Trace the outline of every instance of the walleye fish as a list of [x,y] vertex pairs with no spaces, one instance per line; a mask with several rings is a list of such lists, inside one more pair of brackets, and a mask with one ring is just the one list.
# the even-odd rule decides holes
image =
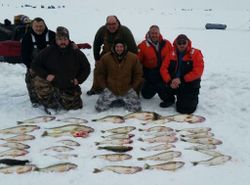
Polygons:
[[3,138],[5,139],[1,138],[0,139],[0,140],[4,140],[8,142],[17,142],[31,140],[35,139],[35,136],[26,134],[22,134],[20,135],[15,136],[8,138]]
[[210,132],[200,132],[202,133],[190,134],[185,134],[187,135],[182,134],[179,136],[192,139],[206,138],[210,138],[214,136],[214,134]]
[[184,166],[185,163],[181,161],[169,161],[169,162],[158,164],[152,165],[146,164],[144,165],[144,169],[153,169],[170,171],[174,171]]
[[191,124],[204,122],[206,120],[205,117],[197,115],[185,114],[176,114],[178,115],[174,115],[168,116],[169,119],[176,122],[186,122],[191,123]]
[[114,162],[116,161],[120,161],[127,160],[132,158],[132,156],[128,154],[104,154],[100,155],[96,155],[92,157],[95,158],[99,158]]
[[61,140],[57,141],[57,142],[65,144],[67,146],[79,146],[81,145],[77,142],[72,140],[66,139],[65,140]]
[[124,117],[123,116],[115,115],[108,115],[110,116],[106,116],[98,119],[94,119],[91,121],[96,122],[104,122],[119,123],[124,123],[125,121]]
[[172,143],[177,141],[178,139],[177,137],[173,136],[167,136],[163,135],[165,136],[153,137],[154,138],[149,138],[141,139],[143,138],[138,138],[138,141],[141,141],[151,143],[156,143],[160,142],[161,144],[161,142]]
[[142,160],[149,160],[164,161],[171,160],[177,157],[180,157],[182,153],[178,151],[167,151],[165,152],[164,152],[153,155],[150,156],[137,158],[137,160],[141,161]]
[[214,157],[207,160],[203,160],[194,162],[190,162],[195,166],[201,164],[207,165],[209,166],[213,166],[223,164],[228,161],[232,159],[232,157],[227,155],[223,155],[215,157]]
[[61,160],[65,160],[73,157],[75,158],[79,156],[77,154],[73,154],[59,153],[60,154],[52,155],[48,154],[44,154],[44,156],[48,156],[56,158]]
[[196,150],[196,151],[210,156],[215,157],[222,156],[223,154],[219,152],[212,150],[203,150],[199,149],[201,150]]
[[203,145],[190,146],[192,147],[185,148],[185,150],[196,150],[194,151],[201,150],[205,150],[216,149],[216,145],[205,145],[201,144]]
[[0,134],[22,134],[34,131],[35,130],[40,129],[40,127],[35,125],[20,125],[22,126],[17,126],[4,129],[0,130]]
[[104,147],[99,146],[97,149],[99,150],[102,149],[115,152],[122,152],[120,153],[125,152],[132,150],[134,148],[131,146],[102,146]]
[[17,149],[21,150],[30,148],[30,146],[25,144],[14,142],[5,142],[7,143],[0,144],[0,147],[6,147],[12,149]]
[[0,157],[10,156],[13,157],[22,156],[27,154],[30,153],[26,150],[11,149],[1,152],[0,153]]
[[65,146],[51,146],[53,147],[49,147],[43,150],[51,150],[57,152],[66,152],[74,150],[73,148]]
[[49,115],[45,115],[43,116],[39,116],[34,118],[28,119],[21,121],[17,121],[17,124],[35,124],[44,122],[48,122],[53,120],[57,118],[54,116]]
[[100,132],[104,133],[107,132],[121,134],[126,134],[136,129],[136,127],[132,126],[126,126],[124,127],[119,127],[103,131]]
[[0,169],[0,173],[9,174],[14,174],[12,173],[20,174],[29,172],[35,170],[37,167],[34,165],[14,165],[16,166],[12,166],[2,167]]
[[153,120],[157,120],[162,116],[154,112],[143,111],[141,112],[137,112],[128,114],[124,116],[124,119],[136,119],[146,121]]
[[70,118],[58,119],[57,120],[57,121],[70,123],[75,124],[81,124],[88,123],[88,120],[80,118],[72,117],[68,117]]
[[152,127],[144,129],[138,129],[139,131],[150,132],[166,132],[173,131],[173,129],[169,127],[163,126],[155,126],[153,127]]
[[89,136],[89,133],[88,132],[84,130],[80,130],[81,128],[77,129],[75,129],[69,132],[69,131],[56,132],[52,132],[44,131],[42,135],[40,136],[44,137],[46,136],[53,137],[69,136],[77,137],[80,137],[85,138]]
[[23,160],[9,159],[0,159],[0,164],[4,164],[9,166],[22,165],[26,165],[24,164],[31,162],[28,160]]
[[72,163],[58,163],[60,164],[51,165],[47,167],[41,168],[36,168],[35,171],[44,172],[48,173],[49,172],[63,172],[68,171],[74,169],[78,167],[76,164]]
[[185,139],[181,138],[180,140],[186,142],[195,143],[209,145],[218,145],[222,144],[222,141],[219,140],[214,138],[207,138],[191,139]]
[[133,140],[129,139],[113,139],[111,140],[104,140],[99,142],[95,142],[96,145],[106,144],[119,145],[129,144],[133,142]]
[[111,134],[113,135],[101,136],[102,138],[111,139],[127,139],[131,138],[135,136],[134,134]]
[[81,130],[91,133],[89,132],[94,132],[94,129],[88,126],[80,124],[67,124],[65,125],[56,127],[48,128],[48,132],[70,132],[74,130]]
[[95,168],[93,172],[94,173],[98,173],[104,171],[110,171],[120,174],[133,174],[143,170],[141,167],[135,166],[125,166],[113,165],[111,166],[106,166],[100,169]]
[[153,124],[164,124],[169,122],[172,121],[168,116],[161,116],[156,120],[149,120],[145,122],[141,123],[142,125]]
[[211,128],[207,127],[198,127],[194,128],[186,128],[179,130],[178,129],[174,131],[179,132],[187,132],[197,134],[198,133],[211,131]]
[[146,136],[156,137],[165,136],[174,136],[177,134],[175,132],[171,131],[169,132],[147,132],[143,134]]
[[175,145],[171,144],[159,144],[161,145],[152,146],[144,148],[141,148],[141,150],[146,151],[158,151],[167,150],[171,148],[175,148]]

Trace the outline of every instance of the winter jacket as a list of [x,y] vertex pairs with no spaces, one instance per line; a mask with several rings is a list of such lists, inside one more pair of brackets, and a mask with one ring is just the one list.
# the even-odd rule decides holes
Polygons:
[[163,39],[161,35],[160,34],[159,44],[159,48],[158,52],[157,50],[148,37],[148,33],[145,40],[141,42],[138,46],[138,57],[143,67],[143,75],[144,79],[150,83],[154,84],[157,83],[162,82],[162,79],[160,73],[160,69],[162,62],[166,55],[170,53],[172,49],[172,44],[167,40]]
[[126,26],[120,25],[118,29],[115,33],[111,33],[107,30],[106,25],[103,25],[97,32],[94,40],[93,47],[94,57],[96,61],[100,60],[101,56],[110,51],[113,43],[115,39],[121,39],[127,44],[127,48],[128,50],[129,51],[136,54],[137,52],[137,47],[132,33],[131,32]]
[[[22,62],[28,67],[26,68],[30,68],[30,65],[33,59],[41,50],[50,45],[55,44],[55,32],[54,32],[50,30],[46,27],[44,32],[40,35],[38,35],[31,29],[25,34],[22,40],[21,47],[21,52]],[[35,43],[33,43],[32,39],[32,35],[33,35],[35,39]],[[46,41],[46,37],[48,33],[48,41]],[[37,49],[35,49],[34,44],[37,46]]]
[[37,75],[45,79],[50,74],[55,75],[55,79],[52,82],[53,85],[60,89],[67,89],[74,88],[74,83],[73,85],[72,80],[76,78],[80,84],[86,80],[90,73],[90,65],[85,55],[78,49],[74,49],[69,46],[63,50],[56,45],[52,45],[42,50],[34,60],[31,65],[31,67]]
[[122,96],[126,94],[130,89],[138,90],[140,85],[142,82],[142,68],[140,63],[138,60],[136,55],[131,52],[127,52],[127,53],[120,62],[113,52],[107,52],[101,59],[98,66],[97,65],[98,76],[98,80],[100,84],[103,89],[107,88],[113,93],[117,96]]
[[[191,84],[189,85],[200,87],[200,82],[202,74],[204,69],[204,65],[203,56],[200,50],[193,48],[192,49],[192,44],[190,40],[188,42],[188,47],[182,59],[182,62],[180,70],[180,78],[182,83]],[[160,70],[161,74],[162,77],[165,83],[170,83],[172,79],[176,77],[178,66],[178,55],[176,43],[175,39],[173,46],[174,44],[174,49],[164,60]]]

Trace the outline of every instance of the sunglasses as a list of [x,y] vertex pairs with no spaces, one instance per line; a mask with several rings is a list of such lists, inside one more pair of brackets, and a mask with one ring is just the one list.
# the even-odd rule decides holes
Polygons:
[[187,43],[187,41],[179,41],[178,40],[177,45],[186,45]]

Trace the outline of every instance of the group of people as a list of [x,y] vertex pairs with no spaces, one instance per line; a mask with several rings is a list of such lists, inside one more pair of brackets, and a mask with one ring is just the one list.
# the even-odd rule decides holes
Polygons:
[[[191,41],[185,34],[179,34],[172,44],[161,35],[160,28],[156,25],[150,26],[149,30],[146,34],[145,39],[137,46],[132,33],[126,26],[122,25],[116,16],[112,15],[106,18],[106,24],[100,27],[95,36],[94,40],[93,49],[95,64],[93,84],[87,95],[99,95],[95,107],[98,112],[104,111],[113,106],[122,105],[127,111],[136,112],[142,110],[140,96],[146,99],[150,99],[157,94],[162,101],[159,107],[166,108],[176,103],[176,110],[181,113],[192,113],[196,110],[198,103],[198,98],[202,73],[204,68],[204,63],[201,51],[192,47]],[[26,77],[26,82],[31,102],[34,107],[42,105],[46,108],[61,109],[69,110],[82,108],[81,89],[79,85],[87,79],[90,73],[90,65],[88,60],[84,54],[70,38],[68,29],[61,26],[57,27],[56,33],[48,29],[43,19],[38,17],[32,21],[31,28],[24,36],[22,40],[22,59],[27,68]]]

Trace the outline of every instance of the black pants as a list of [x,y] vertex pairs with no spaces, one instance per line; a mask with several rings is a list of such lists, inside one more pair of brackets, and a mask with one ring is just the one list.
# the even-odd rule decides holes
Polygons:
[[189,84],[181,84],[181,86],[177,89],[175,89],[175,90],[170,87],[167,87],[167,92],[166,90],[167,95],[167,99],[172,100],[170,99],[175,99],[175,95],[177,99],[176,104],[176,108],[177,112],[185,114],[189,114],[193,113],[196,109],[198,104],[199,86],[193,86]]
[[146,81],[143,84],[141,91],[141,93],[142,97],[146,99],[150,99],[155,96],[156,92],[157,93],[161,100],[166,101],[168,97],[167,96],[167,88],[163,82],[154,84],[150,83]]

